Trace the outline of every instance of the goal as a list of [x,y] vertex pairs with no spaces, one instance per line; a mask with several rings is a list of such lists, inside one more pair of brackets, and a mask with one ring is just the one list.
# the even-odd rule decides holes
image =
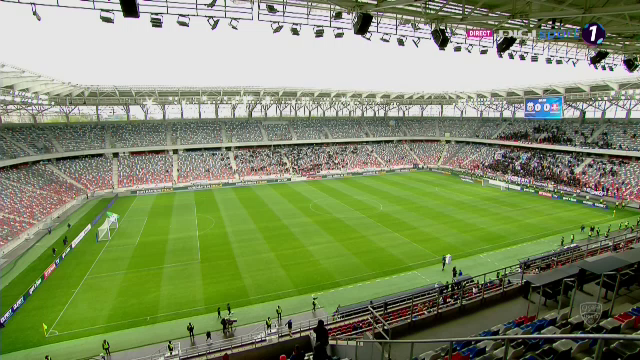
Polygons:
[[98,229],[98,237],[97,241],[110,240],[112,236],[118,228],[119,215],[113,213],[107,212],[107,217],[104,222],[102,226]]
[[501,188],[502,191],[508,191],[509,189],[508,185],[502,185]]

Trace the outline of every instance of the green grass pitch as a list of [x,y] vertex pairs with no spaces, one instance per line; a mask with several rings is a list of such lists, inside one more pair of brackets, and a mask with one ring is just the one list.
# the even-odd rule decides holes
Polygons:
[[[455,260],[571,231],[583,225],[611,222],[611,212],[512,191],[508,192],[462,182],[457,178],[428,173],[407,174],[282,184],[241,188],[221,188],[208,191],[175,193],[120,198],[111,210],[121,216],[119,228],[110,242],[95,243],[95,230],[91,232],[26,303],[2,331],[2,353],[214,312],[218,306],[225,307],[228,301],[235,308],[300,295],[323,291],[440,263],[442,254],[452,254]],[[22,294],[54,259],[48,250],[1,290],[3,312]],[[103,199],[68,231],[71,239],[104,208],[110,199]],[[46,323],[54,336],[44,337],[42,323]],[[637,214],[619,211],[617,220]]]

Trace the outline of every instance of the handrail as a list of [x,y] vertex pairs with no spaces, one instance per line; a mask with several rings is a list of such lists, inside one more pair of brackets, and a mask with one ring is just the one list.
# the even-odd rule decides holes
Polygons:
[[457,338],[430,339],[412,340],[388,340],[384,339],[376,340],[371,340],[359,339],[353,340],[357,343],[395,343],[399,344],[424,343],[464,342],[469,341],[482,341],[489,340],[493,341],[498,340],[520,340],[537,339],[560,340],[564,339],[573,340],[613,340],[636,341],[640,341],[640,335],[608,334],[560,334],[558,335],[511,335],[493,336],[479,337]]

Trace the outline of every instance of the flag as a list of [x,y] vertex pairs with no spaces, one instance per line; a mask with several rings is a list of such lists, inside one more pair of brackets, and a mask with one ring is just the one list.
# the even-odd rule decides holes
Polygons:
[[47,327],[44,323],[42,325],[43,327],[45,337],[47,334]]

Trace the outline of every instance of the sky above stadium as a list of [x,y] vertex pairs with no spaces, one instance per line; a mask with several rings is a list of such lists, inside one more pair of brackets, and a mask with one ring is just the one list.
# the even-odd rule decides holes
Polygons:
[[140,19],[125,19],[117,12],[114,24],[102,23],[97,11],[37,7],[42,19],[39,23],[32,14],[30,6],[1,2],[0,7],[0,31],[3,35],[0,61],[62,80],[87,85],[242,86],[368,90],[408,92],[467,91],[513,88],[535,85],[586,81],[626,77],[630,75],[619,66],[614,72],[595,70],[582,61],[576,65],[547,65],[542,57],[538,63],[498,58],[494,51],[480,56],[478,51],[454,53],[451,45],[443,53],[430,41],[423,41],[418,49],[410,42],[404,47],[397,46],[394,38],[389,44],[379,40],[380,34],[375,34],[370,42],[347,31],[343,39],[335,39],[329,31],[320,39],[314,39],[312,28],[304,26],[299,37],[292,36],[287,27],[277,34],[272,34],[269,22],[241,21],[236,32],[222,19],[216,31],[211,31],[205,19],[193,18],[189,28],[177,26],[175,17],[165,16],[163,29],[155,29],[150,26],[148,15],[143,14]]

